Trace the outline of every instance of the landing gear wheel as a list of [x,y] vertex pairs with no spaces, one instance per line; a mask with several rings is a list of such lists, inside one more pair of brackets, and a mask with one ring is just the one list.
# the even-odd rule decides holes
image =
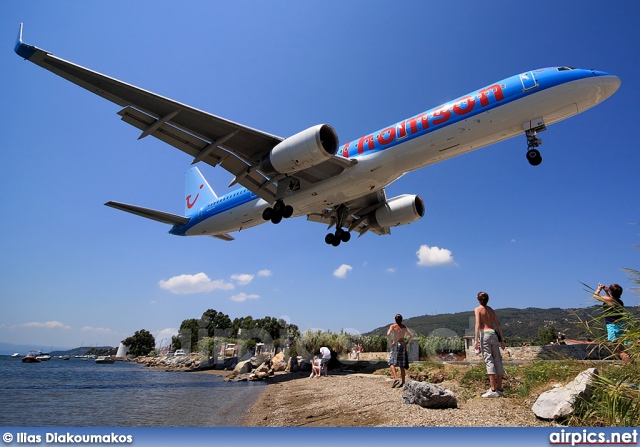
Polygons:
[[271,217],[273,213],[273,209],[270,207],[268,207],[263,210],[262,217],[265,220],[271,220]]
[[285,205],[283,201],[281,200],[277,200],[274,205],[273,207],[274,211],[278,213],[282,213],[285,207]]
[[542,158],[540,152],[536,149],[531,149],[527,151],[527,159],[532,166],[537,166],[541,164],[542,160]]
[[292,216],[293,212],[294,211],[292,206],[290,205],[286,205],[283,210],[282,214],[284,218],[289,218]]
[[283,217],[281,213],[277,213],[276,214],[275,209],[271,216],[271,219],[270,219],[273,224],[277,224],[280,223]]
[[340,237],[341,241],[345,243],[349,241],[351,237],[351,236],[350,232],[346,231],[343,231],[342,235]]
[[334,240],[334,236],[332,233],[328,233],[325,237],[325,243],[329,245],[332,245]]

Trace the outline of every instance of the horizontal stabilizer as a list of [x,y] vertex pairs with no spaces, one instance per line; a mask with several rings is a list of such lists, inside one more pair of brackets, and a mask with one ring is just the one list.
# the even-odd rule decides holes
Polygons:
[[111,201],[104,204],[104,205],[124,211],[143,217],[163,223],[173,225],[185,225],[189,220],[189,218],[164,212],[154,210],[137,206]]
[[226,241],[232,241],[236,239],[230,235],[226,233],[222,233],[224,234],[220,234],[212,235],[212,237]]

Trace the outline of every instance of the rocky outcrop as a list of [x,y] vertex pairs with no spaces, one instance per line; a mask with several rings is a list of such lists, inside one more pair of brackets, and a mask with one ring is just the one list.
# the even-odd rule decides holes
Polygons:
[[457,408],[457,399],[450,390],[446,390],[438,385],[427,382],[422,382],[412,381],[406,383],[403,388],[402,399],[404,404],[416,404],[422,407],[434,409],[451,408]]
[[592,383],[598,372],[596,368],[590,368],[580,373],[572,382],[564,386],[558,386],[540,395],[534,404],[532,410],[538,418],[557,421],[565,418],[573,413],[576,402],[580,399],[586,400],[590,398],[592,391]]
[[199,356],[192,354],[193,355],[173,356],[136,357],[134,361],[148,367],[170,370],[188,370],[197,369],[200,367],[201,359]]

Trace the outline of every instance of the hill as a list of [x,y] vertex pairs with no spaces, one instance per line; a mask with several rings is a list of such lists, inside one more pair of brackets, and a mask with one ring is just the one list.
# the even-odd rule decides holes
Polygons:
[[[520,309],[515,308],[495,309],[502,326],[506,339],[510,345],[517,345],[521,343],[535,341],[538,337],[538,329],[552,325],[557,331],[562,331],[568,339],[583,339],[588,337],[577,323],[581,320],[587,320],[601,312],[601,306],[593,306],[588,308],[570,309],[553,308],[549,309],[532,308]],[[429,315],[408,318],[403,321],[406,325],[419,334],[427,336],[431,335],[446,337],[472,335],[474,328],[474,315],[473,311],[451,314]],[[388,325],[373,330],[366,335],[386,335]],[[627,310],[640,317],[640,307],[627,307]]]

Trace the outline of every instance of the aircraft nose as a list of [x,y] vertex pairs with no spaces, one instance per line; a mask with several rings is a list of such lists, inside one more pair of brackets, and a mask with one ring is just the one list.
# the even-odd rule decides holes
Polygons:
[[614,75],[608,73],[602,72],[594,72],[602,82],[605,92],[605,97],[608,98],[614,94],[619,88],[621,84],[620,78]]

